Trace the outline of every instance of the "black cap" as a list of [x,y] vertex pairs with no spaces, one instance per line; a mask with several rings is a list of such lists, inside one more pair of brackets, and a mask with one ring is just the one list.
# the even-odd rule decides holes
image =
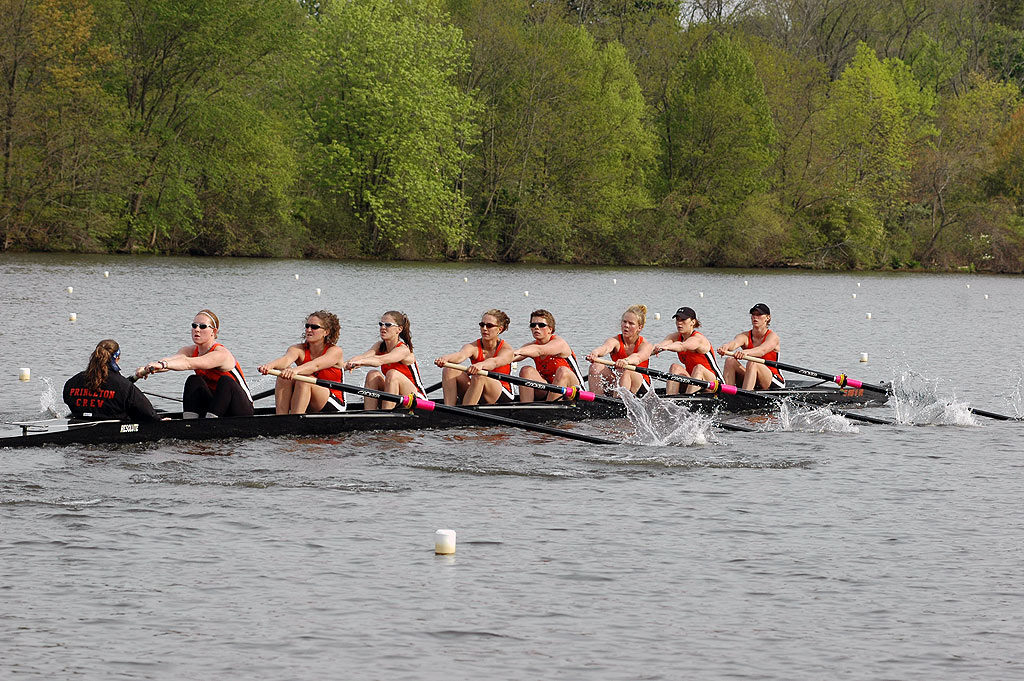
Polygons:
[[678,309],[673,316],[673,318],[681,320],[690,319],[696,319],[696,313],[692,308],[684,306]]
[[769,307],[764,303],[757,303],[750,309],[749,313],[753,315],[754,314],[759,314],[770,315],[771,313]]

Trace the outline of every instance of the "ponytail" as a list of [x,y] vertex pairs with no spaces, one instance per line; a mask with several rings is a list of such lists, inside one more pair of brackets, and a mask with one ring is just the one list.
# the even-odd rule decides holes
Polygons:
[[99,342],[90,357],[86,373],[86,387],[93,391],[98,391],[108,377],[112,359],[119,351],[119,346],[117,342],[111,339],[106,339]]

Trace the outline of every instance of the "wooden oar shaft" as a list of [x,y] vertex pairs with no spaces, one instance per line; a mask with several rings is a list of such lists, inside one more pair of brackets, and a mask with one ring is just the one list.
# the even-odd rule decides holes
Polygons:
[[[368,398],[393,402],[406,409],[417,409],[425,411],[438,411],[461,415],[476,420],[511,426],[523,429],[567,438],[595,444],[619,444],[614,441],[546,426],[470,409],[445,405],[411,395],[404,396],[329,380],[302,375],[293,375],[291,379],[359,395]],[[281,371],[272,369],[267,372],[280,377]]]
[[[599,396],[592,392],[583,390],[577,386],[561,386],[533,380],[507,374],[481,369],[480,373],[495,380],[504,381],[533,389],[559,393],[563,394],[570,400],[609,402],[619,402],[607,397]],[[446,362],[443,367],[466,372],[470,368],[465,365],[450,362]]]
[[[644,368],[631,365],[627,365],[628,369],[657,378],[664,380],[672,380],[682,383],[708,387],[716,394],[721,393],[737,395],[775,404],[782,402],[780,398],[769,394],[746,390],[718,382],[710,382]],[[896,423],[889,419],[852,413],[844,410],[826,407],[833,413],[853,420],[877,424],[892,425]],[[597,363],[613,366],[614,362],[598,358]]]

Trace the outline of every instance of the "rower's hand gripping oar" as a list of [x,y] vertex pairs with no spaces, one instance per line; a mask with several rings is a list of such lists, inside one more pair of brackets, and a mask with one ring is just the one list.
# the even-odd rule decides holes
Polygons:
[[[706,388],[710,392],[717,395],[723,394],[743,396],[765,402],[778,403],[780,399],[772,395],[738,388],[734,386],[716,381],[709,382],[700,379],[662,372],[641,367],[627,365],[627,369],[663,380],[676,382],[687,385],[693,385]],[[881,418],[858,414],[827,407],[833,413],[854,420],[877,424],[894,425],[895,421]],[[598,357],[595,362],[614,367],[614,362]]]
[[[479,373],[489,378],[539,390],[562,394],[568,400],[618,402],[609,398],[598,396],[592,392],[584,390],[578,386],[563,386],[526,379],[518,376],[485,370],[480,370]],[[468,372],[469,367],[461,364],[446,362],[443,367]]]
[[[758,357],[744,356],[742,360],[748,360],[781,370],[836,383],[842,388],[848,387],[859,388],[882,394],[890,394],[890,389],[882,386],[856,380],[848,377],[844,374],[835,375],[804,368]],[[998,420],[1021,420],[1020,418],[968,407],[970,412],[977,415]],[[726,352],[725,355],[734,356],[734,352]]]
[[[444,412],[461,415],[471,419],[511,426],[533,431],[567,438],[595,444],[620,444],[611,440],[532,423],[493,414],[489,414],[470,409],[445,405],[411,395],[404,396],[309,376],[294,374],[291,379],[380,400],[384,400],[396,403],[402,408]],[[272,368],[268,373],[279,376],[282,372]]]

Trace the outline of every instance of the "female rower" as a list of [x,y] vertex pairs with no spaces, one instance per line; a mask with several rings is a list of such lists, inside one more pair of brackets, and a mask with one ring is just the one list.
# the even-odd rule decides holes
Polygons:
[[[555,333],[555,321],[553,315],[546,310],[540,309],[531,313],[529,326],[535,341],[516,349],[514,359],[533,358],[537,368],[527,366],[520,370],[520,376],[527,379],[568,387],[573,386],[581,387],[583,379],[574,354],[567,342]],[[520,403],[530,403],[537,397],[542,397],[546,394],[547,400],[557,399],[561,394],[523,386],[520,390]]]
[[[684,306],[678,309],[673,316],[677,330],[655,345],[653,350],[654,354],[666,351],[676,352],[679,362],[671,365],[669,373],[681,376],[685,376],[709,382],[716,381],[724,382],[724,377],[715,357],[712,344],[702,333],[696,330],[701,324],[692,308]],[[666,395],[679,394],[681,384],[675,381],[668,381],[666,385]],[[698,386],[687,386],[686,393],[690,394],[699,390]]]
[[[507,342],[499,337],[509,326],[510,319],[502,310],[492,309],[484,313],[479,324],[481,338],[463,346],[459,351],[437,358],[434,363],[442,369],[442,382],[445,405],[456,405],[460,397],[462,405],[476,405],[483,399],[484,403],[510,402],[514,396],[510,383],[485,376],[481,371],[505,374],[510,373],[514,352]],[[443,367],[447,363],[461,363],[468,358],[472,362],[466,371]]]
[[275,385],[276,414],[295,414],[345,411],[344,392],[290,379],[297,375],[309,376],[339,382],[344,382],[343,368],[344,364],[342,348],[337,345],[340,329],[340,323],[337,316],[325,310],[320,310],[309,315],[305,320],[304,342],[289,347],[283,356],[258,367],[259,372],[267,375],[272,368],[281,371]]
[[71,411],[71,416],[78,419],[109,420],[155,421],[160,419],[150,402],[134,384],[120,374],[120,368],[117,361],[120,357],[119,344],[111,338],[99,342],[90,357],[87,369],[68,379],[63,388],[63,399]]
[[[368,373],[364,382],[365,387],[394,394],[407,395],[414,393],[419,397],[426,399],[425,391],[413,351],[409,318],[399,311],[388,311],[380,318],[379,325],[380,342],[376,343],[367,351],[354,357],[345,364],[345,369],[350,370],[362,366],[378,369]],[[364,397],[364,410],[394,409],[396,403],[368,397]]]
[[777,361],[780,348],[780,340],[777,334],[769,328],[771,315],[769,307],[763,303],[758,303],[750,309],[752,329],[739,333],[734,339],[718,348],[718,354],[723,355],[733,353],[726,360],[724,372],[725,383],[738,386],[737,380],[741,380],[743,390],[785,388],[785,380],[779,370],[759,363],[748,361],[745,367],[740,363],[745,356],[758,357],[772,361]]
[[219,319],[212,311],[205,309],[197,313],[191,325],[191,338],[193,345],[184,346],[174,354],[151,362],[136,370],[136,376],[147,379],[150,374],[171,371],[195,371],[186,380],[183,392],[183,415],[197,415],[201,417],[211,414],[218,417],[229,416],[249,416],[254,413],[252,397],[239,364],[231,352],[217,341],[219,330]]
[[609,338],[600,346],[591,351],[585,358],[590,362],[609,353],[616,363],[615,368],[595,363],[591,364],[588,378],[590,391],[600,394],[612,394],[612,386],[624,388],[639,396],[643,396],[648,391],[650,384],[649,376],[625,369],[626,364],[645,368],[649,367],[649,359],[654,347],[639,334],[645,326],[647,308],[643,305],[632,305],[623,314],[620,321],[621,333],[614,337]]

